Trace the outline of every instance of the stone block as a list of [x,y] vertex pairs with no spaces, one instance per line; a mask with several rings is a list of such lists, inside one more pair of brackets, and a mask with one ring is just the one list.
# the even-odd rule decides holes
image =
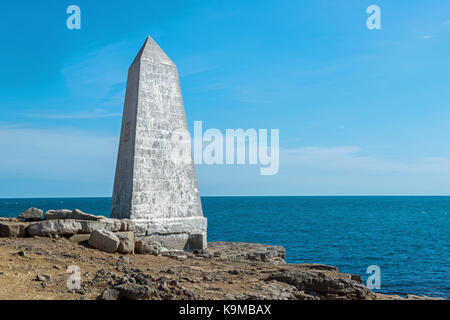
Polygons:
[[0,237],[14,237],[12,238],[21,237],[27,237],[28,235],[28,229],[29,223],[25,222],[3,221],[4,222],[0,222]]
[[45,221],[31,223],[28,228],[28,234],[31,236],[48,236],[53,235],[68,236],[76,234],[82,229],[80,222],[73,220],[43,220]]
[[118,248],[117,247],[117,252],[124,254],[133,254],[135,251],[135,239],[134,232],[130,231],[126,231],[128,232],[118,232],[114,234],[119,238],[120,242]]
[[89,245],[95,248],[105,252],[112,253],[116,252],[120,243],[120,239],[112,232],[104,230],[95,230],[91,235],[88,242]]

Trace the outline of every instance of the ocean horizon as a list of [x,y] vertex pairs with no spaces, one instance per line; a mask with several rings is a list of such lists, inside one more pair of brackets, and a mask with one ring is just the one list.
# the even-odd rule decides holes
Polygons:
[[[336,266],[342,273],[361,274],[364,284],[368,278],[367,268],[372,265],[379,266],[381,271],[381,288],[375,292],[404,295],[408,294],[425,295],[449,299],[450,291],[450,258],[448,254],[450,250],[450,196],[206,196],[201,198],[204,214],[208,219],[208,242],[221,241],[246,242],[280,245],[286,248],[286,261],[290,263],[317,263]],[[37,207],[44,210],[77,208],[86,212],[109,217],[111,205],[111,197],[99,197],[95,198],[18,198],[0,199],[0,217],[14,217],[31,207]]]

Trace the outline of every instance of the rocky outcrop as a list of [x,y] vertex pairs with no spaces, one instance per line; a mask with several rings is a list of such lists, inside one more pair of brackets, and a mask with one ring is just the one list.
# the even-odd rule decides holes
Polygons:
[[321,272],[314,272],[303,270],[292,270],[287,272],[276,272],[267,277],[265,281],[269,282],[273,280],[287,284],[295,287],[298,292],[306,299],[310,298],[331,299],[336,300],[341,299],[350,300],[366,300],[375,298],[375,295],[366,287],[360,282],[351,279],[351,275],[338,274],[337,276],[331,277],[325,273]]
[[[237,243],[208,243],[208,249],[204,251],[185,252],[179,251],[164,251],[158,255],[119,255],[93,249],[85,244],[80,245],[65,238],[32,237],[34,238],[0,238],[0,300],[23,298],[30,299],[54,299],[67,300],[72,299],[133,300],[172,299],[195,300],[253,300],[257,299],[294,300],[298,299],[311,300],[347,300],[352,299],[373,300],[388,299],[392,300],[415,299],[426,299],[428,297],[388,295],[372,292],[363,285],[358,276],[340,273],[336,267],[316,264],[294,264],[257,260],[253,259],[255,251],[280,251],[265,245]],[[82,280],[79,288],[73,289],[67,287],[67,274],[64,266],[78,265],[82,273]],[[110,251],[120,244],[119,238]]]
[[222,256],[231,259],[238,259],[245,260],[266,262],[275,263],[285,263],[284,259],[286,255],[285,247],[260,244],[255,244],[231,242],[215,242],[213,247],[206,250],[206,252],[210,253],[218,257]]
[[29,221],[38,221],[42,219],[42,216],[43,210],[36,208],[29,208],[29,209],[19,215],[18,217],[20,220]]
[[105,252],[112,253],[116,252],[120,243],[120,239],[112,232],[105,230],[95,230],[91,235],[88,242],[89,245],[95,248]]

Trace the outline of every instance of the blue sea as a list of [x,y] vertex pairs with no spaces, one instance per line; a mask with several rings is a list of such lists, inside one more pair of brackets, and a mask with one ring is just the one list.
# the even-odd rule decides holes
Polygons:
[[[342,273],[362,274],[364,283],[369,275],[365,273],[370,265],[378,265],[381,271],[381,289],[376,291],[383,293],[404,295],[408,293],[412,294],[433,296],[448,299],[450,295],[450,197],[408,197],[403,197],[202,197],[204,214],[208,219],[208,241],[219,241],[253,242],[285,246],[287,253],[286,260],[291,263],[318,263],[337,266]],[[61,198],[59,199],[0,199],[0,216],[15,216],[32,206],[45,210],[65,208],[69,209],[78,208],[87,212],[109,216],[111,198]]]

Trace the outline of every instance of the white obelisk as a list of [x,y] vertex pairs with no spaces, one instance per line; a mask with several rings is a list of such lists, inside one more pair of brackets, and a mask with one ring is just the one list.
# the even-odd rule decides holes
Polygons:
[[165,247],[171,249],[204,249],[207,245],[206,237],[207,221],[203,216],[196,174],[191,152],[186,120],[177,69],[175,65],[154,41],[149,36],[129,69],[114,187],[111,215],[114,218],[128,218],[136,223],[136,236],[142,238],[159,242]]

